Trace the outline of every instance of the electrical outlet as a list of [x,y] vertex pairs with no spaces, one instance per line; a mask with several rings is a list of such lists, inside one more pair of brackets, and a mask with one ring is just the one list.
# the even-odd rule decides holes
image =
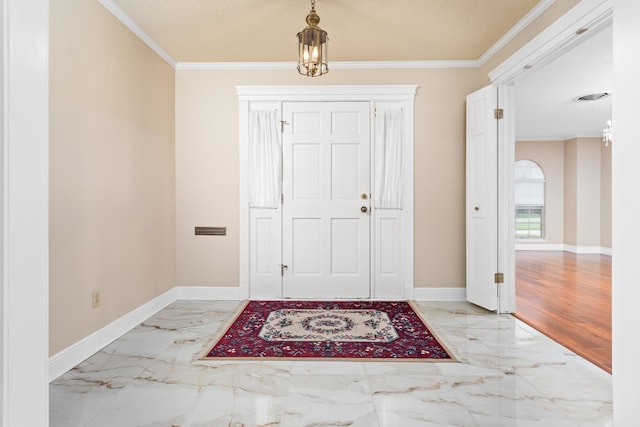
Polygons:
[[92,308],[95,309],[100,307],[101,303],[101,294],[99,290],[96,290],[92,292]]

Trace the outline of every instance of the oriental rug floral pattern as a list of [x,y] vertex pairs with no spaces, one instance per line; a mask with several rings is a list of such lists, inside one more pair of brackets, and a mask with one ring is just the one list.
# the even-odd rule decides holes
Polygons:
[[408,302],[356,301],[250,301],[240,311],[231,324],[207,353],[205,359],[227,358],[232,359],[254,358],[347,359],[453,361],[453,357],[428,328]]
[[258,336],[266,341],[303,341],[390,342],[400,337],[387,315],[384,311],[365,309],[335,310],[319,309],[281,309],[270,312],[258,335]]

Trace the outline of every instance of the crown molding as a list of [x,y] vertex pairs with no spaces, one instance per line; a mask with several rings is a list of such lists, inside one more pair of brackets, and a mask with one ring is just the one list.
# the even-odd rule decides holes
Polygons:
[[331,62],[330,66],[335,69],[422,69],[445,68],[478,68],[481,64],[475,60],[425,60],[423,61],[343,61]]
[[138,37],[149,47],[171,66],[175,69],[177,64],[175,60],[156,43],[114,0],[98,0],[105,8]]
[[[541,0],[536,6],[506,33],[477,60],[430,60],[408,61],[334,61],[330,63],[331,69],[369,69],[373,70],[388,69],[426,69],[449,68],[476,68],[481,66],[552,5],[557,0]],[[177,62],[152,39],[114,0],[98,0],[105,8],[171,66],[179,70],[279,70],[295,68],[296,63],[292,62]]]
[[494,84],[504,85],[509,83],[551,60],[558,54],[573,46],[582,36],[575,33],[580,29],[587,28],[586,35],[591,34],[611,22],[613,15],[613,0],[583,0],[544,30],[505,61],[489,73],[490,81]]
[[508,31],[493,45],[477,60],[481,66],[485,63],[530,24],[551,6],[557,0],[542,0]]
[[[473,60],[457,60],[445,61],[435,60],[433,61],[334,61],[330,62],[330,69],[369,69],[373,70],[386,69],[425,69],[448,68],[476,68],[480,66],[480,62]],[[294,62],[178,62],[175,68],[178,70],[288,70],[295,69],[297,64]]]

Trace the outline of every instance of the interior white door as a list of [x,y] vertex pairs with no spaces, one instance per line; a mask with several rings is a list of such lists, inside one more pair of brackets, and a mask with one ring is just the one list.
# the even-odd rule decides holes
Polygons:
[[498,107],[498,94],[496,86],[488,86],[467,96],[466,171],[466,289],[468,301],[490,310],[498,310],[499,295],[494,276],[498,267],[498,127],[495,112]]
[[369,102],[285,102],[283,106],[283,119],[285,123],[283,135],[283,266],[283,298],[367,298],[370,294],[370,122]]

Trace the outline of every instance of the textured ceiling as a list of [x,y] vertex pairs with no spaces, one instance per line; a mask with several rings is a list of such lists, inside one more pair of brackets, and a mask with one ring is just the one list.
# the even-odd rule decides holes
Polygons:
[[[317,0],[316,9],[321,19],[320,26],[329,33],[329,60],[334,61],[410,61],[433,60],[477,60],[497,41],[535,6],[540,0]],[[114,0],[165,52],[178,62],[295,62],[297,58],[297,34],[305,25],[305,18],[310,8],[310,0]]]
[[[317,0],[316,9],[321,19],[320,26],[329,33],[329,61],[416,61],[439,60],[477,60],[541,1],[539,0]],[[176,62],[295,62],[297,53],[297,34],[305,25],[305,18],[311,3],[303,0],[100,0],[116,4],[163,50]],[[611,27],[582,39],[583,43],[543,67],[538,68],[516,82],[516,132],[518,139],[552,139],[579,136],[598,135],[611,115],[611,99],[579,104],[573,101],[578,96],[600,91],[611,92]]]
[[579,136],[601,136],[607,121],[611,118],[612,96],[591,102],[577,102],[576,98],[592,93],[605,92],[612,93],[613,80],[612,75],[612,59],[613,36],[612,26],[610,24],[598,32],[586,37],[583,42],[561,56],[527,76],[520,79],[515,83],[516,99],[516,136],[517,140],[538,139],[564,139]]

